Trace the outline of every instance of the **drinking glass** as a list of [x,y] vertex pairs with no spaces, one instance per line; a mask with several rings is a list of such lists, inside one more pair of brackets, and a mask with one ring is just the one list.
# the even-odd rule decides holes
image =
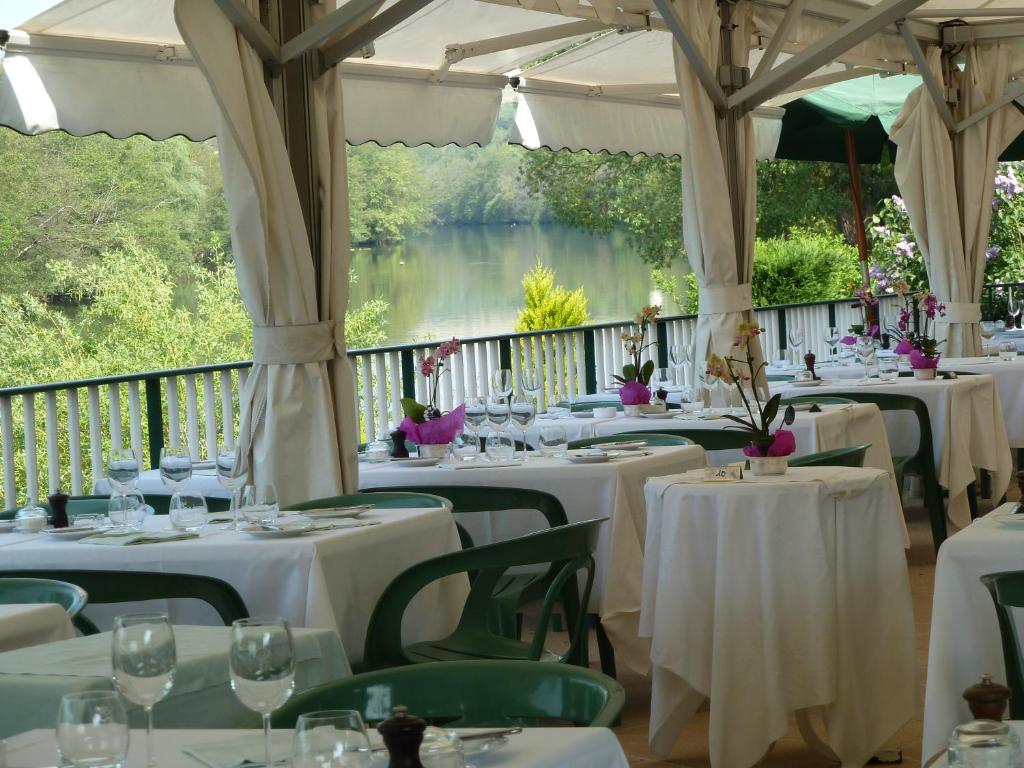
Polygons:
[[38,505],[36,497],[31,495],[26,505],[18,510],[15,517],[15,521],[16,529],[21,532],[35,532],[41,530],[47,526],[47,511]]
[[801,360],[800,351],[805,339],[805,334],[803,328],[794,326],[789,328],[787,334],[789,346],[793,353],[793,363],[798,366]]
[[173,492],[180,491],[192,477],[192,461],[190,453],[184,446],[175,447],[171,446],[164,446],[161,450],[159,465],[161,479],[166,487]]
[[247,522],[256,525],[272,526],[276,523],[279,507],[275,488],[271,485],[265,484],[261,485],[247,485],[243,490],[242,497],[241,512]]
[[295,684],[295,660],[291,634],[287,621],[277,617],[257,617],[233,621],[232,625],[229,660],[232,690],[243,705],[261,715],[264,733],[265,767],[272,768],[270,716],[292,696]]
[[486,409],[488,421],[494,429],[501,431],[506,428],[510,420],[510,412],[509,407],[504,397],[491,397],[487,399]]
[[837,327],[829,327],[826,332],[824,339],[829,351],[829,362],[834,361],[836,354],[836,346],[841,338],[840,329]]
[[879,379],[885,381],[891,381],[898,378],[899,366],[898,359],[889,357],[891,358],[883,358],[878,360]]
[[232,514],[232,522],[225,528],[237,530],[239,526],[239,519],[238,512],[240,504],[239,491],[246,483],[246,474],[242,469],[242,464],[236,444],[220,443],[218,447],[216,465],[218,482],[231,493],[230,510]]
[[542,391],[544,382],[542,375],[538,371],[524,368],[520,372],[520,383],[522,391],[531,397],[537,399]]
[[123,697],[144,709],[147,721],[146,730],[147,765],[152,766],[156,764],[153,746],[153,707],[169,693],[172,687],[176,668],[176,646],[172,626],[167,615],[163,613],[145,613],[117,616],[114,621],[112,636],[112,654],[113,680],[118,691]]
[[1015,329],[1017,326],[1017,319],[1021,314],[1022,308],[1020,302],[1020,300],[1015,297],[1012,289],[1008,289],[1008,313],[1012,320],[1010,327]]
[[452,449],[456,459],[460,461],[472,461],[479,455],[480,447],[479,436],[471,432],[466,432],[457,436],[453,442]]
[[134,488],[138,480],[140,469],[140,461],[135,451],[131,448],[113,448],[109,451],[107,469],[108,479],[113,489],[120,491],[126,491]]
[[125,710],[117,693],[113,691],[88,691],[62,695],[57,715],[56,738],[59,754],[63,763],[77,768],[121,768],[125,764],[129,743],[129,730]]
[[536,414],[536,408],[532,397],[525,397],[517,396],[511,399],[510,412],[511,421],[515,423],[521,432],[523,441],[523,459],[526,460],[527,456],[526,442],[527,438],[527,429],[535,422]]
[[567,449],[568,441],[566,432],[563,427],[555,425],[549,425],[542,427],[539,431],[539,446],[541,454],[546,457],[550,457],[564,455]]
[[1015,342],[1002,342],[999,346],[999,358],[1004,361],[1014,361],[1017,357],[1017,348]]
[[492,372],[491,379],[491,385],[493,394],[505,398],[509,397],[513,390],[514,378],[511,370],[507,369],[500,369]]
[[293,739],[293,768],[362,768],[370,765],[372,757],[365,725],[359,713],[352,710],[326,710],[312,712],[300,715],[296,723]]
[[515,458],[515,442],[513,437],[508,432],[494,432],[487,436],[485,443],[485,451],[488,458],[493,461],[501,462],[510,461]]
[[424,768],[466,768],[465,754],[461,738],[453,731],[429,725],[424,732],[419,754],[420,762]]
[[487,399],[480,397],[467,397],[464,404],[465,422],[475,434],[479,435],[480,429],[486,425],[488,419],[487,404]]
[[692,344],[672,344],[669,348],[669,361],[677,379],[676,384],[685,384],[684,376],[680,373],[684,368],[692,359],[693,348]]
[[995,320],[995,328],[997,334],[1002,332],[1006,330],[1006,324],[1003,319]]
[[859,336],[856,341],[855,348],[856,353],[861,363],[864,367],[864,379],[869,378],[869,367],[874,364],[875,354],[875,343],[873,337],[867,336]]
[[1015,768],[1020,765],[1021,756],[1019,739],[1013,729],[1006,723],[989,720],[976,720],[956,727],[948,743],[947,757],[950,768]]
[[667,368],[656,368],[652,375],[651,382],[651,387],[655,392],[659,389],[666,389],[674,385],[674,378],[671,369]]
[[140,491],[116,492],[112,494],[108,503],[108,509],[107,516],[116,529],[123,531],[138,530],[142,527],[146,514],[145,500]]
[[204,496],[198,492],[177,492],[171,498],[169,504],[169,516],[172,528],[179,531],[190,532],[199,532],[206,524],[208,516],[208,509]]

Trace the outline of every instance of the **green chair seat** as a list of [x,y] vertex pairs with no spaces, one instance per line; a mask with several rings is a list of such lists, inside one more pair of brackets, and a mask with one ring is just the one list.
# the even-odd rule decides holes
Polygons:
[[1024,571],[1009,571],[984,575],[979,578],[990,594],[996,610],[1006,674],[1006,684],[1010,689],[1009,718],[1015,720],[1024,719],[1024,661],[1012,609],[1024,607]]
[[843,405],[857,402],[846,397],[827,395],[803,395],[787,398],[782,398],[780,406],[795,405],[801,403],[830,404],[838,404]]
[[[589,601],[594,575],[593,553],[603,519],[581,522],[534,532],[521,537],[435,557],[408,568],[391,582],[380,598],[371,616],[364,647],[364,664],[370,669],[419,663],[427,656],[488,658],[492,651],[534,661],[549,657],[544,646],[555,603],[561,603],[570,637],[569,649],[556,660],[585,664],[588,619],[583,608]],[[402,642],[402,618],[411,600],[428,584],[458,573],[474,574],[459,624],[452,634],[444,638],[406,648]],[[495,587],[510,568],[548,564],[557,569],[544,594],[533,638],[529,644],[492,631]],[[586,572],[582,594],[579,589],[577,574],[581,570]]]
[[826,466],[863,467],[864,459],[869,445],[857,445],[790,458],[789,467],[821,467]]
[[672,434],[651,432],[630,433],[626,432],[603,437],[586,438],[571,441],[567,444],[569,449],[578,449],[598,444],[619,441],[644,440],[650,446],[682,446],[695,444],[688,438]]
[[0,577],[0,605],[22,604],[53,603],[62,606],[70,618],[75,619],[88,602],[88,596],[85,590],[71,583],[64,581],[46,578],[12,577]]
[[383,489],[378,492],[363,491],[351,494],[319,498],[293,504],[283,509],[283,511],[300,511],[371,504],[381,509],[436,508],[451,508],[451,503],[445,498],[425,492],[408,492],[404,490]]
[[393,706],[400,704],[408,707],[409,711],[433,724],[451,727],[506,727],[534,725],[553,720],[568,722],[576,726],[609,727],[616,722],[625,702],[625,690],[614,680],[593,670],[572,666],[532,662],[476,660],[427,663],[360,674],[326,683],[294,697],[271,716],[274,728],[293,728],[301,713],[331,709],[349,709],[359,711],[366,723],[375,724],[391,716]]

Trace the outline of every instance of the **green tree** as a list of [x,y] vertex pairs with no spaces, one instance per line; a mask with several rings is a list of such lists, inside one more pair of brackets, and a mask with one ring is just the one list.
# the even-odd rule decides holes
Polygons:
[[419,163],[414,153],[403,146],[382,148],[371,143],[348,148],[348,178],[351,238],[354,243],[399,241],[427,225],[432,218],[427,193],[427,186]]
[[544,265],[538,260],[533,269],[524,275],[522,282],[524,290],[524,306],[519,315],[515,328],[516,332],[531,331],[579,326],[589,321],[588,301],[582,286],[570,291],[559,285],[555,285],[556,274],[554,270]]

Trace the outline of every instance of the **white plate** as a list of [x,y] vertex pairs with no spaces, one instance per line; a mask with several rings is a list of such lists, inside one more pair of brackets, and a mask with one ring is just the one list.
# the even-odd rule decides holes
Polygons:
[[601,451],[592,452],[585,449],[575,451],[570,451],[565,457],[571,462],[581,464],[586,464],[603,463],[608,461],[613,457],[608,453]]
[[823,382],[820,380],[813,380],[799,381],[793,380],[793,381],[786,383],[785,386],[800,387],[809,387],[820,386]]
[[856,386],[875,386],[885,384],[889,384],[896,383],[893,381],[884,381],[880,379],[868,379],[866,380],[861,380],[856,383]]
[[594,415],[592,410],[586,410],[584,411],[576,411],[571,413],[572,417],[584,419],[585,418],[593,418]]
[[315,529],[313,525],[309,523],[286,523],[275,529],[261,529],[257,528],[243,529],[243,532],[256,538],[265,538],[269,539],[298,537]]
[[102,533],[111,530],[107,527],[101,528],[71,527],[64,528],[47,528],[40,532],[57,540],[78,540],[96,534]]
[[644,418],[651,419],[665,419],[672,418],[676,415],[676,411],[664,411],[666,412],[645,413],[641,413],[640,416]]
[[424,467],[433,466],[437,464],[441,461],[441,457],[424,458],[414,457],[409,458],[393,459],[392,458],[391,463],[401,466],[414,467]]
[[299,512],[300,515],[312,519],[338,519],[357,518],[362,514],[374,508],[374,504],[365,504],[356,506],[337,508],[328,508],[304,510]]
[[615,441],[596,443],[590,447],[599,448],[606,451],[612,450],[627,451],[631,451],[636,450],[647,445],[647,440],[635,440],[631,441]]

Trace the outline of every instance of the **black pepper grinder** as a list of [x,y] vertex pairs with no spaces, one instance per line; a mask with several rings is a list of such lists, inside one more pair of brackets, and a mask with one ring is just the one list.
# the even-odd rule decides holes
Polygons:
[[392,458],[409,458],[409,454],[405,444],[406,432],[401,429],[397,429],[389,433],[393,443],[391,454]]
[[381,722],[376,729],[382,736],[389,755],[389,768],[423,768],[419,755],[419,751],[427,724],[424,720],[409,714],[406,706],[395,706],[392,717]]
[[65,528],[69,527],[69,521],[67,513],[67,505],[69,497],[59,489],[53,494],[48,496],[48,501],[52,511],[52,523],[54,528]]
[[804,359],[806,370],[810,372],[812,380],[818,380],[818,377],[815,372],[815,368],[816,356],[810,352],[804,355]]
[[967,688],[963,693],[963,697],[968,703],[969,708],[974,718],[1002,721],[1011,693],[1009,688],[993,681],[991,674],[986,673],[982,677],[981,681]]

